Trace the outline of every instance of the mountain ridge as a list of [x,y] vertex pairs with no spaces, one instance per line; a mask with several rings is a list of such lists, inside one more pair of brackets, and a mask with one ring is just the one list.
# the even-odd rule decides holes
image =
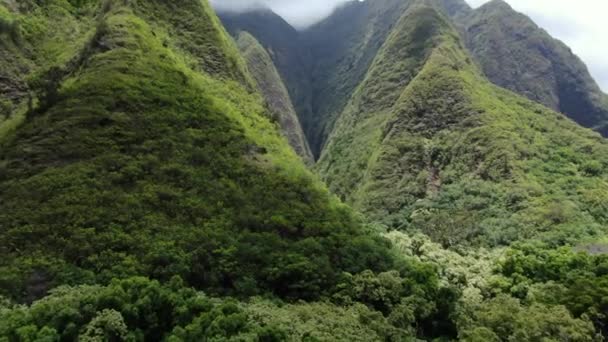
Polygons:
[[241,31],[237,39],[237,43],[242,54],[248,63],[249,69],[257,83],[268,104],[271,113],[272,119],[278,122],[282,132],[286,137],[292,147],[301,158],[309,165],[313,163],[313,157],[301,127],[297,114],[289,96],[289,94],[278,72],[275,67],[271,58],[266,51],[257,41],[254,37],[245,31]]
[[551,37],[546,31],[539,27],[528,17],[516,11],[506,1],[496,0],[485,4],[474,10],[466,18],[460,18],[459,23],[464,26],[466,42],[484,72],[492,82],[565,114],[580,124],[606,135],[606,124],[608,120],[608,108],[602,99],[608,97],[601,90],[582,61],[564,43]]
[[[464,0],[430,0],[429,4],[444,12],[458,28],[481,69],[492,82],[568,115],[580,124],[605,134],[608,115],[608,96],[601,91],[582,62],[562,43],[552,38],[524,15],[515,11],[508,3],[500,0],[489,2],[473,10]],[[293,40],[311,50],[313,63],[297,68],[312,74],[313,82],[307,81],[305,86],[293,85],[290,89],[305,89],[297,92],[289,91],[294,100],[299,117],[314,154],[319,157],[337,117],[367,70],[380,45],[397,20],[410,5],[411,1],[382,0],[373,2],[350,1],[340,6],[329,17],[297,34],[291,34]],[[486,30],[505,21],[500,31],[503,37],[492,37],[492,42],[504,42],[502,47],[491,48],[487,40],[475,38],[476,34],[467,31],[473,28]],[[525,30],[517,27],[523,27],[544,42],[551,52],[538,52],[532,41],[528,47],[518,43],[516,30]],[[541,68],[549,81],[542,81],[528,75],[538,74]],[[512,23],[504,18],[517,17],[519,24]],[[495,19],[487,18],[495,12],[501,12]],[[296,77],[290,83],[295,84],[303,77]],[[239,26],[236,22],[226,22],[228,26]],[[536,60],[549,67],[538,67]],[[499,53],[491,51],[509,51],[509,53]],[[507,58],[512,53],[518,58]],[[281,71],[284,78],[289,72]],[[555,57],[543,57],[547,53]],[[501,74],[510,75],[503,79]]]
[[[430,6],[414,6],[405,14],[379,53],[368,74],[345,109],[325,151],[318,164],[318,170],[331,189],[370,217],[372,221],[382,222],[395,229],[421,229],[427,235],[452,239],[442,242],[448,245],[479,242],[485,244],[512,243],[511,227],[503,227],[498,231],[484,231],[486,210],[494,211],[486,218],[493,221],[497,215],[504,215],[504,222],[515,222],[511,215],[522,215],[521,210],[504,207],[499,198],[487,199],[488,203],[476,209],[474,204],[467,202],[467,189],[471,182],[479,187],[491,189],[498,196],[514,196],[509,187],[531,186],[537,180],[551,189],[549,180],[556,175],[561,175],[568,167],[557,162],[550,172],[535,168],[541,158],[547,165],[554,162],[534,149],[546,149],[544,139],[552,139],[569,131],[577,131],[568,141],[559,144],[570,155],[586,139],[593,153],[579,152],[576,163],[579,169],[570,180],[588,191],[605,183],[605,175],[599,173],[597,178],[584,176],[586,162],[605,160],[600,151],[605,151],[607,146],[604,140],[566,120],[566,124],[558,123],[565,118],[520,99],[516,95],[486,83],[449,22]],[[534,200],[561,191],[558,184],[554,190],[540,191],[526,199],[526,210],[531,213],[549,210],[550,205]],[[435,219],[442,220],[461,218],[460,232],[444,231]],[[541,215],[516,231],[531,233],[546,224]],[[590,218],[571,216],[574,221],[580,219],[599,229],[606,218],[597,212]],[[584,199],[570,193],[558,201],[568,202],[585,211]],[[536,124],[545,129],[542,140],[535,136]],[[559,234],[560,219],[555,226],[555,234]]]

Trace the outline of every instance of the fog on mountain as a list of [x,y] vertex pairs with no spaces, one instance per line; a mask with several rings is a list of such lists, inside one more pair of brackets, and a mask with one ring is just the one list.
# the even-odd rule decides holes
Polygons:
[[305,1],[283,0],[212,0],[211,3],[217,11],[223,11],[236,12],[240,13],[256,9],[270,9],[279,14],[292,25],[300,29],[306,28],[328,16],[339,5],[349,1],[350,0],[309,0]]

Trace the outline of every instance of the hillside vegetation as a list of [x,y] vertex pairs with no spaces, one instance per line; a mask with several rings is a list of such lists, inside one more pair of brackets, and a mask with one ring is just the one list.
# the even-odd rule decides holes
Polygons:
[[[604,290],[603,254],[607,220],[608,185],[606,172],[608,145],[598,134],[579,127],[562,115],[491,84],[477,68],[448,19],[432,6],[420,4],[411,7],[397,23],[340,117],[316,168],[332,191],[364,213],[370,221],[392,231],[387,235],[404,253],[438,265],[442,279],[463,292],[457,306],[458,337],[467,341],[535,341],[538,336],[554,330],[567,337],[549,340],[592,340],[598,338],[587,323],[569,321],[571,316],[592,320],[598,332],[605,330],[604,315],[595,310],[605,304],[593,303]],[[554,324],[528,326],[531,317],[540,321],[550,317]],[[557,328],[562,324],[588,330],[582,336],[567,328]],[[577,308],[577,296],[594,298]],[[585,255],[585,251],[601,254],[597,257]],[[588,266],[573,266],[579,261]]]
[[467,244],[497,246],[542,235],[557,244],[601,235],[607,219],[603,205],[607,201],[606,172],[608,144],[598,135],[579,128],[561,115],[492,85],[484,79],[464,50],[457,35],[448,22],[430,7],[417,7],[407,12],[380,51],[369,72],[342,115],[318,166],[320,173],[332,190],[376,221],[400,230],[419,229],[447,246]]
[[[348,208],[335,201],[305,168],[267,117],[261,97],[248,91],[250,77],[237,51],[206,5],[192,0],[172,9],[170,4],[161,0],[134,2],[127,6],[117,2],[82,5],[89,9],[95,32],[70,62],[40,81],[46,84],[37,105],[14,134],[4,138],[0,155],[0,239],[2,247],[1,275],[2,292],[15,298],[33,300],[58,284],[105,283],[116,277],[143,275],[166,280],[179,274],[190,285],[216,293],[249,295],[269,291],[284,297],[315,298],[336,283],[341,270],[354,272],[388,267],[390,260],[384,243],[365,234]],[[209,38],[210,53],[203,43],[190,46],[184,37],[195,35],[194,30]],[[22,12],[26,16],[29,10],[45,12],[56,5],[32,6]],[[79,10],[64,2],[67,9]],[[178,28],[182,34],[169,34]]]
[[466,20],[479,19],[479,33],[494,25],[477,17],[487,9],[474,11],[462,0],[383,0],[347,3],[321,24],[299,33],[268,9],[222,15],[226,31],[206,0],[0,0],[0,313],[0,341],[444,341],[601,342],[608,336],[608,141],[560,113],[490,82],[483,54],[471,53]]

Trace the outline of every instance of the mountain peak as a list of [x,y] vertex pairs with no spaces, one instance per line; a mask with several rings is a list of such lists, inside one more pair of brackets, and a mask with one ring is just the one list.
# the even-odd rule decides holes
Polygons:
[[450,17],[459,17],[467,14],[472,10],[470,6],[465,0],[436,0],[440,7],[443,8]]
[[[21,46],[1,51],[13,58],[19,48],[29,49],[42,38],[64,45],[75,43],[74,56],[63,61],[42,56],[36,62],[49,64],[49,72],[31,76],[44,86],[31,92],[41,97],[31,101],[24,121],[10,136],[0,136],[0,270],[14,269],[10,288],[1,286],[0,293],[31,302],[68,278],[70,283],[108,282],[115,277],[144,276],[161,280],[179,278],[196,288],[212,293],[251,294],[269,292],[288,298],[314,298],[338,281],[338,273],[357,271],[362,254],[356,243],[372,247],[381,242],[367,241],[366,234],[350,211],[341,205],[307,169],[270,119],[260,93],[240,79],[254,80],[240,54],[205,1],[144,0],[135,2],[110,1],[108,7],[92,7],[77,18],[51,4],[34,4],[24,12],[35,19],[23,22],[32,34],[22,36]],[[50,14],[69,18],[68,25],[57,30]],[[304,264],[315,272],[294,271]],[[5,324],[3,298],[0,321]],[[4,338],[6,325],[0,323],[0,333]],[[337,263],[344,265],[339,271],[332,271]],[[73,34],[84,34],[73,40]]]
[[494,0],[471,12],[469,16],[460,21],[464,27],[467,46],[479,63],[486,76],[494,83],[565,114],[583,126],[593,128],[608,137],[608,105],[602,99],[604,95],[584,64],[564,43],[551,37],[548,33],[537,25],[527,16],[515,10],[503,0]]
[[479,7],[481,9],[489,9],[508,10],[513,10],[513,9],[510,4],[509,4],[504,0],[492,0],[488,2],[487,2]]

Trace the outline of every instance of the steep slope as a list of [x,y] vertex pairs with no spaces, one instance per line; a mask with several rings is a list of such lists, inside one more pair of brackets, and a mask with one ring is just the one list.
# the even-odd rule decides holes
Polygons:
[[319,163],[318,170],[333,191],[368,215],[371,220],[384,223],[390,227],[410,231],[420,230],[446,246],[469,244],[494,246],[534,237],[557,243],[571,242],[605,233],[608,216],[604,208],[608,195],[606,167],[608,163],[608,143],[596,134],[581,128],[561,115],[490,84],[477,69],[448,20],[433,7],[418,4],[407,11],[390,35],[339,120]]
[[[311,52],[312,98],[312,118],[308,120],[313,122],[312,131],[307,133],[313,151],[316,155],[320,154],[337,119],[357,87],[363,80],[377,54],[399,19],[414,1],[406,0],[378,0],[376,1],[351,1],[338,8],[331,16],[302,33],[304,43]],[[448,16],[459,17],[466,15],[471,10],[464,0],[431,0],[430,3]],[[302,112],[302,116],[309,115]]]
[[[269,9],[258,9],[243,13],[219,13],[222,21],[233,35],[238,36],[239,31],[246,31],[252,34],[270,54],[287,86],[295,108],[314,155],[319,156],[334,125],[336,120],[356,88],[362,81],[376,55],[397,21],[413,1],[391,0],[379,0],[377,1],[351,1],[339,7],[326,19],[302,32],[297,31]],[[464,0],[433,0],[432,2],[438,9],[455,18],[463,17],[471,10]]]
[[266,8],[260,8],[244,13],[220,12],[219,16],[225,26],[232,35],[237,39],[241,31],[247,32],[254,36],[271,57],[273,62],[290,94],[291,100],[298,114],[303,129],[308,137],[311,133],[313,123],[309,120],[312,116],[312,80],[310,76],[310,68],[311,58],[309,49],[305,46],[300,33],[277,14]]
[[311,52],[311,72],[312,84],[311,113],[299,113],[314,154],[319,156],[333,127],[336,120],[357,86],[363,79],[371,63],[397,20],[409,5],[411,1],[393,0],[380,0],[376,1],[351,1],[339,8],[328,18],[302,33],[305,44]]
[[515,11],[503,0],[494,0],[482,6],[460,20],[464,28],[467,45],[487,76],[492,82],[565,114],[581,125],[596,130],[608,137],[608,105],[606,97],[591,76],[585,65],[566,45],[550,36],[547,32],[540,28],[528,17]]
[[32,99],[30,92],[37,74],[47,73],[52,68],[66,63],[76,55],[78,50],[93,33],[91,27],[92,21],[87,16],[77,19],[82,10],[73,9],[66,1],[50,1],[48,5],[48,11],[43,14],[37,9],[32,9],[29,16],[16,15],[17,9],[27,9],[31,4],[27,1],[17,2],[4,0],[0,4],[0,70],[0,137],[14,129],[23,119]]
[[306,139],[303,132],[296,112],[291,101],[289,94],[279,74],[274,65],[272,60],[264,48],[259,44],[255,38],[248,33],[242,31],[239,35],[237,41],[240,50],[248,65],[249,69],[268,104],[272,119],[277,121],[283,133],[296,153],[302,157],[307,164],[312,164],[314,160]]
[[165,281],[179,275],[188,285],[214,293],[241,295],[271,293],[286,298],[316,298],[335,285],[342,271],[356,273],[368,268],[379,270],[391,263],[384,241],[365,234],[348,209],[333,198],[307,170],[266,115],[262,97],[255,92],[255,84],[235,46],[205,1],[191,0],[175,3],[162,0],[112,1],[57,1],[41,4],[34,0],[21,2],[18,8],[2,5],[2,10],[24,20],[22,29],[33,34],[21,47],[31,46],[42,35],[53,34],[52,42],[71,38],[39,25],[53,25],[48,16],[61,4],[66,16],[76,12],[83,32],[91,32],[74,55],[33,82],[41,85],[36,104],[16,130],[0,139],[0,293],[21,300],[34,300],[57,284],[108,283],[111,279],[142,275]]

